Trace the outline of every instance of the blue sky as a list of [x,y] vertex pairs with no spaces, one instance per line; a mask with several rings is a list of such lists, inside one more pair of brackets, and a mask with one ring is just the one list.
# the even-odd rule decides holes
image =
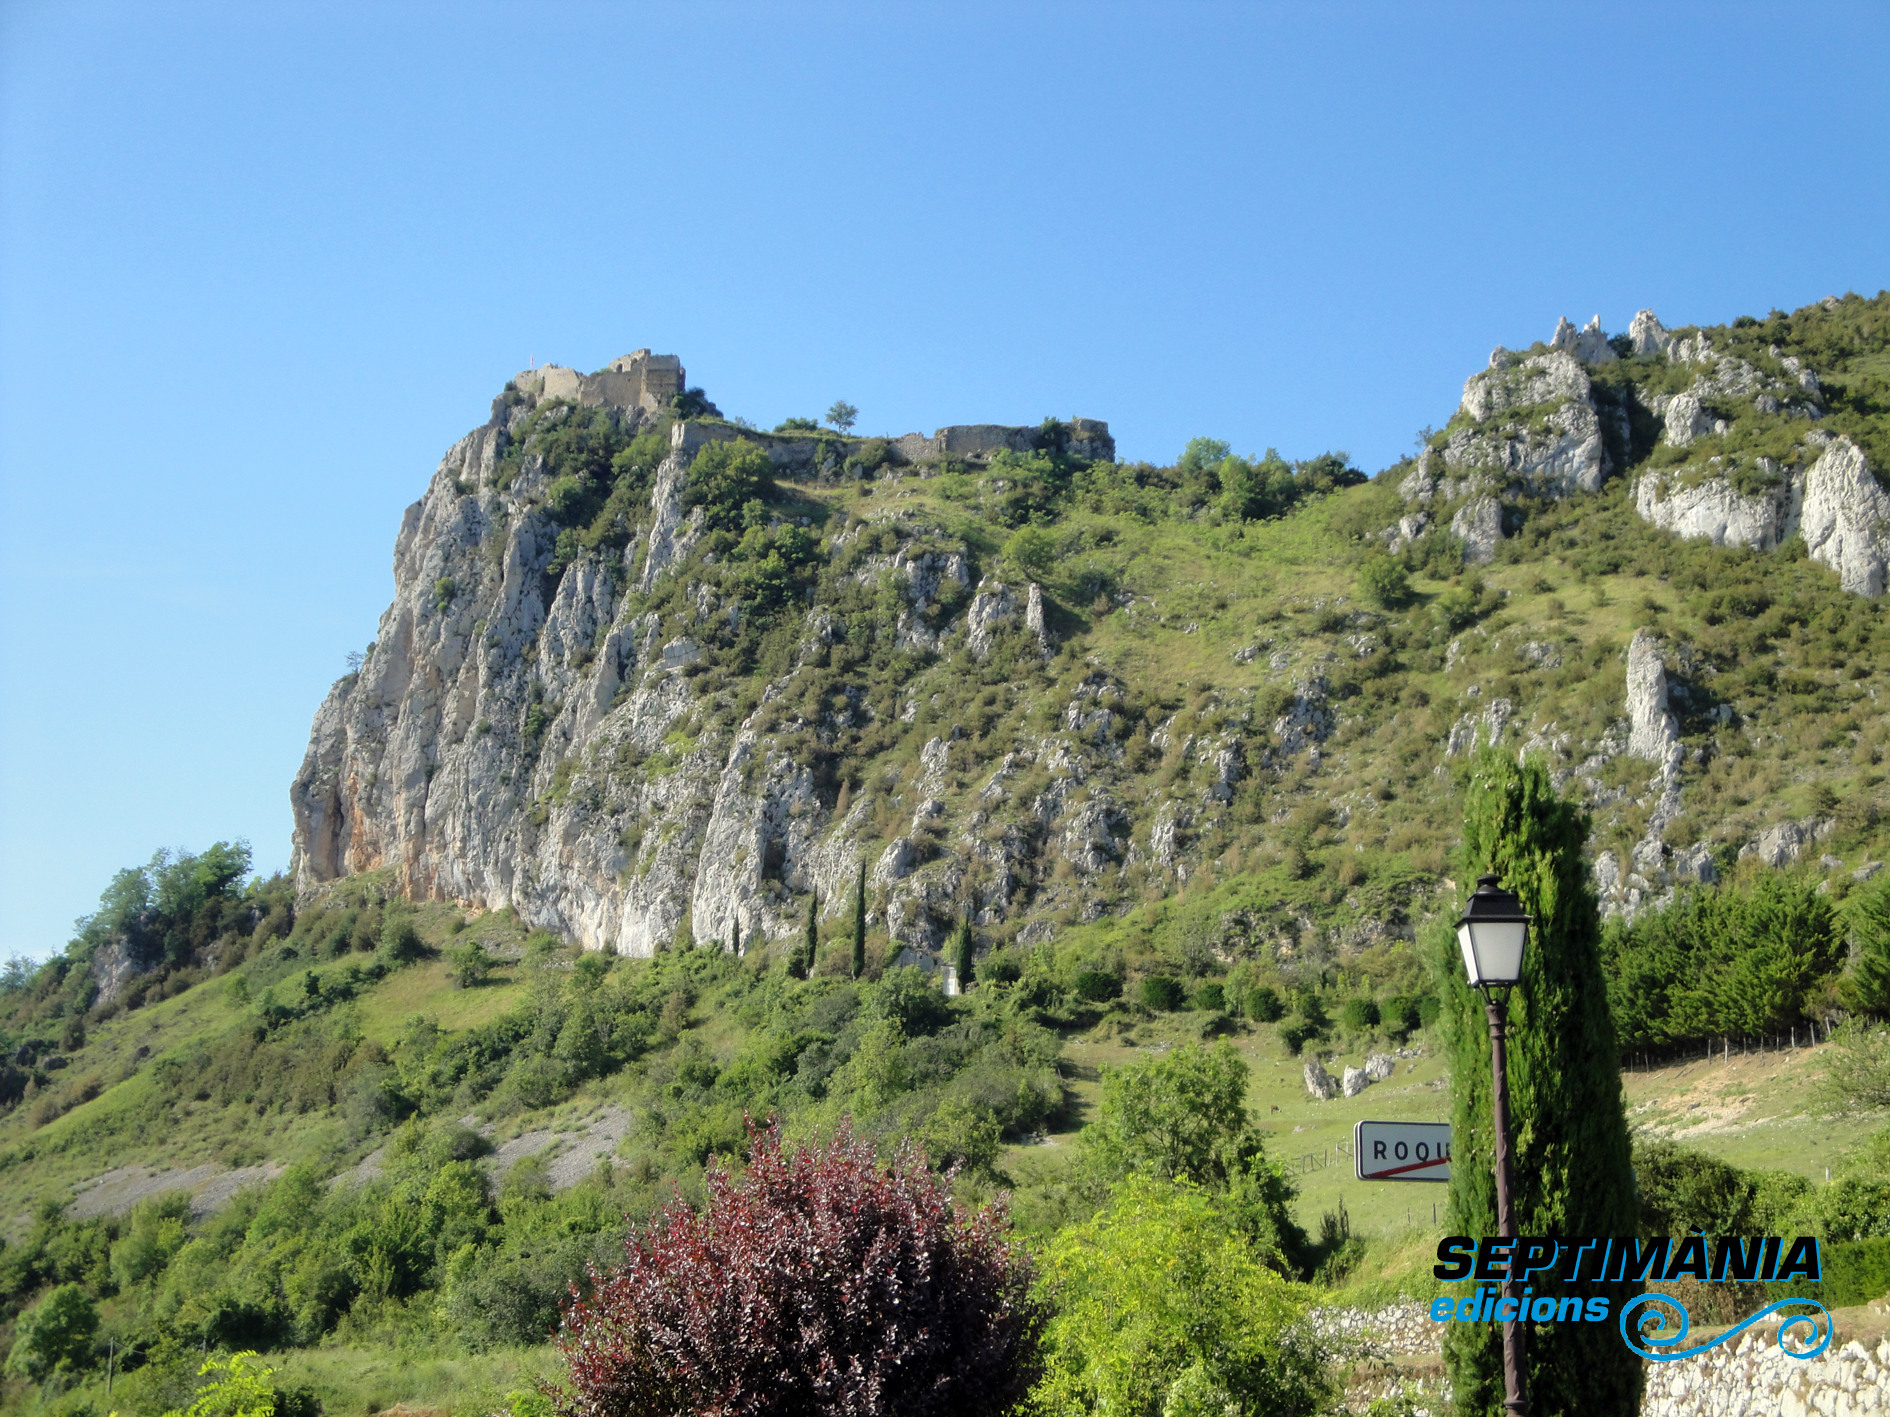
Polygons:
[[869,433],[1080,414],[1109,420],[1123,456],[1167,461],[1196,433],[1301,457],[1339,447],[1376,470],[1445,418],[1492,345],[1547,337],[1558,314],[1619,330],[1644,305],[1672,324],[1716,321],[1890,284],[1886,6],[1007,4],[106,4],[10,0],[0,18],[0,957],[57,950],[114,870],[169,847],[246,836],[265,870],[289,861],[287,795],[315,707],[387,603],[397,518],[511,373],[536,358],[592,369],[637,346],[677,353],[724,410],[766,425],[850,399]]

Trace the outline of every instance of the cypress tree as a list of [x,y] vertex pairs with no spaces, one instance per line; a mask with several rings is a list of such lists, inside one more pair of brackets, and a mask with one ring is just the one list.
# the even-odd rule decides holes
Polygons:
[[805,926],[804,939],[801,945],[789,958],[789,972],[792,977],[805,980],[811,972],[815,959],[818,943],[818,892],[814,891],[810,896]]
[[974,977],[974,943],[970,919],[968,911],[961,924],[956,941],[954,964],[959,989],[961,993],[970,988]]
[[864,974],[866,962],[866,907],[865,896],[866,868],[863,860],[859,865],[854,904],[854,925],[852,967],[852,976],[857,979]]
[[[1533,917],[1521,983],[1511,992],[1507,1059],[1517,1226],[1522,1236],[1624,1236],[1638,1233],[1638,1213],[1616,1045],[1601,961],[1599,913],[1582,855],[1590,820],[1577,804],[1559,797],[1539,760],[1517,763],[1487,749],[1471,766],[1460,880],[1493,871]],[[1451,920],[1441,915],[1426,932],[1426,948],[1436,981],[1452,1082],[1452,1174],[1449,1204],[1449,1232],[1474,1236],[1496,1235],[1491,1050],[1483,998],[1469,987]],[[1525,1348],[1532,1411],[1576,1417],[1639,1411],[1642,1363],[1623,1343],[1616,1322],[1529,1323]],[[1459,1414],[1469,1417],[1503,1414],[1502,1325],[1453,1321],[1445,1325],[1444,1351]],[[1642,1285],[1625,1283],[1568,1288],[1551,1280],[1551,1293],[1606,1293],[1613,1316]]]
[[1851,899],[1845,911],[1854,952],[1840,990],[1847,1004],[1858,1012],[1890,1018],[1890,874],[1885,874]]

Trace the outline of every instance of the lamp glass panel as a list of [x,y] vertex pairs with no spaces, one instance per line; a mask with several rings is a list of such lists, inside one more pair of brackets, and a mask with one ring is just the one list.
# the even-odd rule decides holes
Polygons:
[[1460,934],[1470,935],[1466,951],[1474,956],[1474,983],[1511,984],[1519,981],[1527,924],[1521,920],[1487,920],[1464,926]]
[[1461,950],[1469,982],[1474,986],[1480,982],[1476,955],[1473,946],[1470,925],[1460,924],[1457,931]]

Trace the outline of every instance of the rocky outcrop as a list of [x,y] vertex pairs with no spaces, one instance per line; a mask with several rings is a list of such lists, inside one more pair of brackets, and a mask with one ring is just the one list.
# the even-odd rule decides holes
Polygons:
[[1835,570],[1845,591],[1874,598],[1885,593],[1886,563],[1890,561],[1890,497],[1876,482],[1861,450],[1846,437],[1832,440],[1805,475],[1799,528],[1811,558]]
[[1637,312],[1630,323],[1628,334],[1632,352],[1638,358],[1665,353],[1671,341],[1671,337],[1652,310],[1644,309]]
[[1740,858],[1755,857],[1766,865],[1777,868],[1792,864],[1810,846],[1828,836],[1836,825],[1833,819],[1808,818],[1801,821],[1780,822],[1769,828],[1755,840],[1742,847],[1739,854]]
[[[1054,608],[1039,585],[978,580],[966,545],[876,504],[819,549],[846,562],[837,594],[868,590],[867,608],[789,604],[794,650],[739,695],[729,691],[725,652],[748,603],[716,572],[703,508],[690,506],[690,470],[703,448],[740,436],[764,448],[780,476],[831,480],[874,467],[887,476],[929,451],[970,463],[1003,451],[1110,455],[1106,424],[1083,420],[1031,429],[960,427],[856,460],[867,439],[763,434],[714,420],[670,424],[669,451],[651,471],[648,504],[624,518],[625,549],[575,547],[554,514],[553,473],[525,436],[587,407],[602,410],[626,445],[668,407],[665,378],[681,379],[681,363],[641,352],[591,376],[551,366],[521,374],[494,403],[492,419],[447,450],[422,499],[404,514],[394,553],[395,595],[358,670],[335,684],[314,719],[308,751],[292,786],[295,880],[305,893],[347,874],[384,870],[396,891],[476,908],[505,908],[588,947],[646,956],[682,936],[728,948],[799,935],[811,891],[829,916],[845,913],[860,863],[871,867],[869,919],[923,963],[965,912],[987,927],[1034,908],[1094,919],[1105,875],[1122,870],[1135,826],[1112,786],[1123,749],[1110,729],[1123,688],[1099,674],[1072,730],[1017,744],[981,785],[951,772],[958,726],[929,739],[916,767],[833,761],[840,732],[872,724],[876,710],[856,683],[811,692],[799,675],[853,635],[907,654],[896,714],[909,723],[920,709],[919,676],[935,658],[984,659],[1005,635],[1048,657]],[[1194,812],[1223,808],[1241,768],[1238,750],[1223,746],[1187,802],[1168,803],[1176,874]],[[1052,785],[1026,802],[1012,797],[1017,775],[1040,767]]]
[[1604,364],[1616,361],[1619,357],[1601,328],[1599,315],[1595,315],[1587,326],[1578,331],[1565,317],[1560,319],[1550,342],[1552,347],[1571,355],[1585,364]]
[[1314,1060],[1306,1063],[1303,1070],[1303,1075],[1305,1086],[1310,1096],[1317,1100],[1330,1100],[1339,1094],[1340,1083],[1331,1076],[1319,1061]]
[[[1890,558],[1890,496],[1878,485],[1861,450],[1849,439],[1812,431],[1806,442],[1821,451],[1807,469],[1787,469],[1765,456],[1754,457],[1752,470],[1763,490],[1745,493],[1736,490],[1721,458],[1710,458],[1702,467],[1649,471],[1635,482],[1635,507],[1642,518],[1679,536],[1756,550],[1773,550],[1794,535],[1802,535],[1810,558],[1833,569],[1845,591],[1873,598],[1883,595]],[[1670,426],[1674,412],[1689,396],[1683,395],[1669,406]]]
[[1655,637],[1646,628],[1636,630],[1628,651],[1625,705],[1630,725],[1627,753],[1653,763],[1669,773],[1678,769],[1680,754],[1677,719],[1668,710],[1669,689],[1666,671]]
[[1450,531],[1463,542],[1463,559],[1466,564],[1486,564],[1494,560],[1497,546],[1503,539],[1502,508],[1493,496],[1484,495],[1464,504],[1452,519]]
[[1675,397],[1665,410],[1663,436],[1667,443],[1680,447],[1687,447],[1696,439],[1707,434],[1724,431],[1728,425],[1722,420],[1717,419],[1705,409],[1698,393],[1693,390],[1688,390]]
[[1635,508],[1642,519],[1685,539],[1704,539],[1715,545],[1772,551],[1799,528],[1803,495],[1803,481],[1786,475],[1773,461],[1762,457],[1755,460],[1761,474],[1773,480],[1770,489],[1747,495],[1736,490],[1728,476],[1716,470],[1718,461],[1709,462],[1704,475],[1672,471],[1644,473],[1634,484]]

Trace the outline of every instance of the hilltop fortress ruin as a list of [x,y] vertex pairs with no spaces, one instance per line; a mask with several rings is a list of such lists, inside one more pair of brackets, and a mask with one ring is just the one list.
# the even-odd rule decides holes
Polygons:
[[[721,419],[688,419],[672,427],[672,450],[686,462],[699,448],[713,442],[746,439],[765,447],[777,468],[788,474],[812,474],[829,464],[838,466],[867,442],[884,441],[892,463],[922,465],[949,460],[980,462],[1001,451],[1028,452],[1044,449],[1049,434],[1039,427],[1003,425],[954,425],[938,429],[929,437],[915,432],[881,440],[829,431],[770,433]],[[535,405],[561,399],[586,407],[604,407],[651,418],[669,410],[671,400],[686,389],[686,372],[679,358],[639,349],[588,375],[562,365],[548,364],[515,374],[508,388]],[[1062,451],[1084,459],[1115,459],[1115,446],[1105,421],[1073,417],[1054,432]],[[504,394],[495,404],[495,418],[503,418]]]

